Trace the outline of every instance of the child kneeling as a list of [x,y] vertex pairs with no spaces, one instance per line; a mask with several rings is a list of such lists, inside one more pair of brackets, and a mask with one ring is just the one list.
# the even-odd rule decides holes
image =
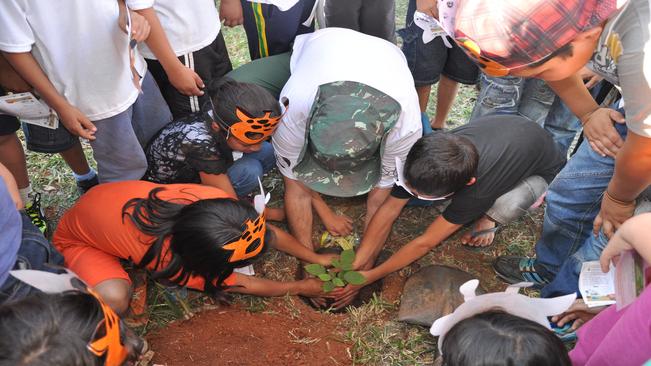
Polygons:
[[266,246],[271,245],[304,261],[329,265],[331,256],[318,255],[300,244],[288,234],[266,223],[264,214],[259,214],[250,204],[233,199],[229,194],[215,187],[191,184],[162,185],[143,181],[127,181],[101,185],[88,192],[62,217],[53,238],[54,244],[64,256],[66,265],[100,295],[103,300],[121,315],[128,309],[132,283],[119,261],[127,260],[142,268],[146,268],[154,279],[184,286],[216,295],[221,291],[239,292],[265,296],[278,296],[288,294],[298,294],[309,297],[321,295],[321,282],[315,279],[283,283],[258,278],[234,272],[237,268],[244,267],[260,256]]

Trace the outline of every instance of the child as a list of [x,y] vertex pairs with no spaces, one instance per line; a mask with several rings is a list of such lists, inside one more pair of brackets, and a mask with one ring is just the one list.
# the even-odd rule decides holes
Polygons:
[[[443,129],[457,94],[459,83],[470,85],[478,83],[479,70],[457,45],[452,42],[452,47],[448,48],[441,37],[437,37],[428,43],[424,43],[422,39],[423,30],[414,21],[417,0],[409,0],[406,21],[407,27],[398,31],[404,41],[402,50],[407,60],[409,68],[413,76],[421,110],[421,117],[424,125],[431,125],[432,129]],[[438,82],[436,110],[435,116],[431,121],[426,113],[432,86]]]
[[[577,333],[578,341],[574,349],[569,353],[573,365],[640,365],[651,358],[651,314],[649,310],[651,306],[651,288],[647,287],[633,303],[618,312],[615,306],[610,306],[580,328]],[[600,259],[602,270],[607,273],[611,261],[625,251],[634,249],[647,263],[651,263],[651,246],[648,238],[651,225],[651,214],[645,213],[627,220],[616,232],[603,251]],[[571,320],[571,317],[563,320]]]
[[249,265],[269,245],[309,262],[329,264],[331,256],[320,256],[302,246],[286,233],[270,225],[266,225],[264,215],[259,215],[252,206],[236,200],[222,190],[208,186],[188,184],[161,185],[143,181],[128,181],[101,185],[88,192],[61,218],[53,239],[54,244],[64,256],[66,265],[100,295],[103,300],[121,315],[128,309],[132,283],[119,261],[127,260],[142,268],[146,268],[154,279],[185,286],[215,295],[223,290],[266,296],[280,296],[288,293],[314,297],[321,293],[320,280],[310,280],[282,283],[234,273],[234,269]]
[[396,43],[395,30],[395,0],[325,0],[325,19],[327,27],[338,27],[351,29],[362,33],[381,38],[393,43]]
[[43,365],[58,366],[81,365],[111,366],[130,365],[137,360],[142,350],[144,342],[125,326],[112,310],[103,304],[100,299],[91,294],[74,291],[57,294],[37,294],[23,300],[0,306],[0,365]]
[[251,60],[267,57],[290,51],[297,35],[314,32],[314,16],[316,0],[221,0],[220,14],[225,20],[225,24],[232,26],[243,24],[247,37]]
[[[281,115],[281,106],[273,96],[260,86],[225,79],[214,84],[209,91],[210,99],[203,106],[207,113],[195,114],[167,125],[149,144],[146,149],[148,169],[144,179],[159,183],[200,183],[217,187],[232,196],[244,197],[258,186],[258,179],[274,167],[275,159],[271,144],[266,141],[274,132]],[[262,123],[270,123],[269,128],[257,128],[262,125],[249,124],[244,121],[251,118],[255,119]],[[233,151],[245,154],[241,158],[233,162]]]
[[548,317],[559,314],[568,309],[576,298],[574,294],[548,299],[531,298],[519,293],[519,286],[510,286],[503,292],[477,294],[478,280],[474,279],[466,282],[459,288],[464,300],[453,312],[435,320],[430,329],[431,334],[438,337],[438,348],[445,366],[486,366],[491,365],[567,366],[571,366],[564,344],[551,330]]
[[23,205],[13,175],[0,163],[0,234],[0,271],[0,303],[18,300],[33,293],[35,289],[22,283],[9,275],[9,271],[13,269],[36,269],[50,272],[54,266],[59,266],[63,264],[63,258],[50,244],[37,227],[33,225],[29,217],[22,211]]
[[[146,72],[146,64],[135,46],[135,42],[146,41],[169,73],[169,78],[180,86],[190,85],[196,87],[201,81],[193,71],[182,65],[172,52],[152,8],[153,0],[137,1],[133,0],[102,2],[75,0],[61,3],[45,2],[26,3],[21,0],[0,1],[0,22],[6,27],[0,34],[0,49],[11,65],[57,114],[68,131],[90,140],[98,166],[100,182],[134,179],[140,179],[146,170],[146,158],[142,148],[156,132],[171,120],[171,115],[153,79]],[[119,27],[128,23],[130,27]]]
[[[391,194],[377,211],[378,219],[374,219],[366,230],[358,251],[355,265],[359,268],[370,268],[391,230],[391,226],[411,197],[434,201],[449,198],[451,202],[440,216],[436,217],[423,234],[408,243],[381,265],[365,273],[368,284],[406,266],[423,256],[465,225],[474,225],[461,239],[464,244],[483,247],[492,244],[497,223],[506,224],[520,217],[543,195],[547,187],[561,168],[565,159],[556,148],[551,137],[539,126],[522,117],[507,115],[491,115],[476,120],[449,132],[440,131],[419,139],[409,152],[404,168],[404,177],[398,172],[398,179]],[[353,294],[352,286],[350,292],[337,289],[333,293],[345,303],[344,298]]]
[[[221,26],[217,9],[214,0],[195,0],[189,1],[167,0],[157,0],[154,4],[154,8],[172,48],[181,63],[197,73],[207,86],[212,80],[217,80],[232,69],[231,64],[223,35],[220,31]],[[201,106],[207,101],[207,96],[196,89],[179,90],[172,83],[168,77],[163,66],[149,48],[143,45],[141,51],[147,62],[149,70],[156,81],[175,119],[200,111]]]
[[[83,193],[98,183],[96,172],[89,165],[78,139],[72,135],[61,125],[55,130],[49,129],[39,126],[24,124],[23,128],[28,149],[38,152],[47,153],[59,153],[73,171],[79,193]],[[24,151],[21,143],[16,134],[21,125],[17,117],[6,115],[0,115],[0,163],[4,164],[11,172],[16,180],[23,202],[27,202],[32,190],[28,176]],[[15,71],[8,63],[4,57],[0,55],[0,95],[10,92],[19,93],[33,90]]]
[[494,310],[472,316],[457,323],[447,334],[443,342],[442,353],[442,365],[449,366],[508,366],[512,365],[547,366],[571,366],[564,343],[552,332],[536,322],[500,311]]

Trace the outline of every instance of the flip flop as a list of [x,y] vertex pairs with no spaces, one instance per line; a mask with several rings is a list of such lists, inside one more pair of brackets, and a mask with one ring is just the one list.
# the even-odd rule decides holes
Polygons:
[[492,233],[496,233],[500,228],[499,224],[494,227],[489,229],[486,229],[477,231],[473,231],[471,234],[471,238],[475,238],[486,234]]

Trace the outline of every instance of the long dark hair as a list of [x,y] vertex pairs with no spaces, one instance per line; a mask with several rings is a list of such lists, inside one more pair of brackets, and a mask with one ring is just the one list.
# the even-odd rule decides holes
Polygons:
[[[90,294],[73,291],[60,294],[51,294],[37,293],[27,298],[0,306],[0,365],[57,366],[74,366],[103,365],[105,356],[100,358],[92,354],[87,347],[100,323],[104,321],[104,315],[98,300]],[[132,332],[121,321],[120,326],[122,343],[128,350],[130,360],[136,360],[142,349],[143,341]]]
[[562,341],[554,333],[535,322],[506,313],[500,310],[491,310],[463,320],[452,327],[445,337],[442,345],[443,365],[449,366],[572,366]]
[[[232,274],[234,268],[248,265],[251,260],[229,263],[232,252],[221,247],[243,235],[244,223],[248,220],[255,220],[259,215],[249,203],[228,198],[205,199],[192,202],[188,200],[163,200],[157,196],[165,188],[159,187],[150,191],[147,198],[135,198],[128,201],[123,208],[123,219],[126,215],[140,231],[155,238],[151,246],[137,265],[144,268],[153,262],[152,279],[166,279],[183,286],[191,276],[202,276],[205,280],[205,291],[214,295],[223,288],[222,282]],[[265,243],[270,243],[272,236],[271,230],[266,230]],[[170,256],[170,261],[164,268],[160,268],[162,259]],[[164,242],[169,239],[169,249],[164,252]]]

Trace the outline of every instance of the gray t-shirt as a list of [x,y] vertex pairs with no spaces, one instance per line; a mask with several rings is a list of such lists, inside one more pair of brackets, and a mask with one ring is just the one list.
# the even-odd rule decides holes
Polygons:
[[625,105],[627,128],[640,136],[651,137],[651,62],[650,25],[649,0],[630,0],[627,4],[606,24],[591,60],[588,66],[599,75],[620,88]]

